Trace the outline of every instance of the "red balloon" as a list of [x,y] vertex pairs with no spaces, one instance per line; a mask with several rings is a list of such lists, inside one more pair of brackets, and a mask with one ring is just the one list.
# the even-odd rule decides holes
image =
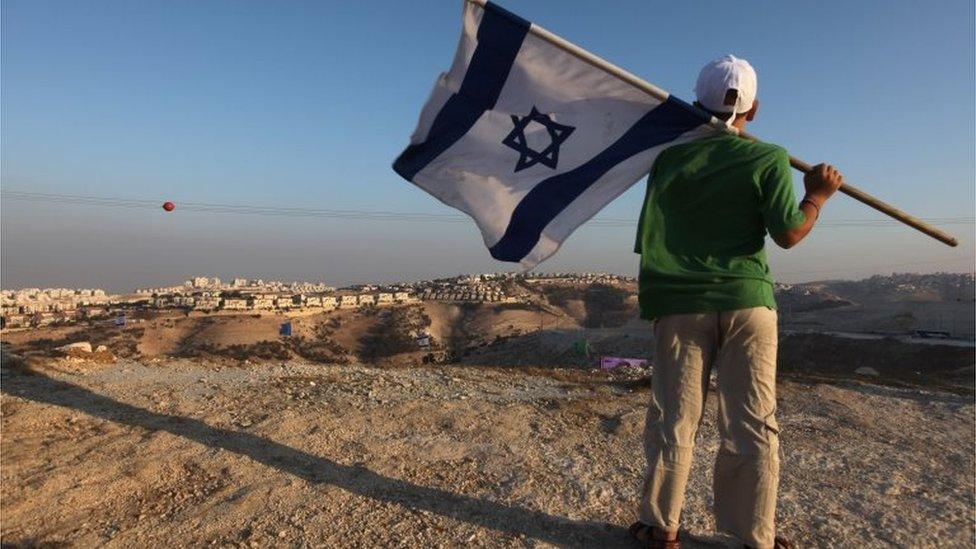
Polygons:
[[170,201],[166,201],[162,206],[162,207],[165,211],[170,212],[174,210],[175,208],[175,204]]

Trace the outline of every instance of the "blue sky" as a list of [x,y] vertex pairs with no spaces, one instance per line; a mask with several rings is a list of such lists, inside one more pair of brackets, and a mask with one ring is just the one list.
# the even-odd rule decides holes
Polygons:
[[[392,173],[390,163],[405,145],[436,76],[450,65],[460,28],[461,1],[396,2],[3,1],[0,22],[0,183],[6,189],[158,200],[440,213],[452,211]],[[758,70],[761,111],[750,131],[811,162],[834,162],[852,183],[921,217],[973,217],[976,179],[974,3],[970,0],[935,2],[752,2],[735,14],[716,2],[530,2],[510,0],[501,4],[687,100],[701,64],[727,52],[749,59]],[[194,273],[313,279],[339,283],[393,280],[512,268],[490,259],[473,224],[289,218],[37,203],[4,199],[0,224],[3,287],[34,285],[102,286],[114,290],[177,282]],[[947,225],[962,241],[954,250],[903,227],[817,228],[809,240],[789,252],[771,251],[772,270],[781,281],[849,277],[896,271],[972,270],[973,224]],[[583,227],[543,269],[637,272],[631,228]],[[824,208],[823,220],[881,219],[881,215],[840,195]],[[643,194],[643,181],[607,208],[602,216],[636,219]]]

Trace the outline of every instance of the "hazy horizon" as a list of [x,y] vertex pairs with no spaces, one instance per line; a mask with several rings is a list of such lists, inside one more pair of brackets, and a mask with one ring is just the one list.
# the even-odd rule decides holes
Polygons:
[[[473,222],[433,222],[402,218],[317,218],[192,211],[179,205],[190,202],[439,215],[459,215],[393,173],[389,165],[406,143],[436,76],[450,65],[460,29],[460,3],[405,4],[296,2],[276,5],[256,2],[83,3],[4,1],[0,37],[0,119],[0,186],[5,190],[177,203],[176,210],[2,199],[0,205],[0,287],[100,287],[114,292],[177,283],[192,275],[312,280],[338,285],[517,270],[517,265],[492,261]],[[702,62],[729,52],[749,59],[758,69],[760,113],[748,131],[784,146],[804,161],[836,163],[852,184],[944,229],[960,238],[958,248],[948,247],[905,226],[878,223],[886,217],[840,194],[824,207],[822,227],[789,252],[767,246],[775,280],[793,282],[915,271],[973,272],[976,262],[973,218],[976,207],[976,46],[973,2],[951,1],[926,10],[911,2],[822,3],[813,11],[802,5],[770,4],[737,21],[734,35],[727,17],[704,17],[697,5],[581,4],[567,11],[561,3],[506,1],[502,5],[686,99]],[[635,221],[614,226],[584,225],[540,271],[601,271],[637,275],[637,256],[631,252],[645,184],[640,182],[600,213],[600,217]],[[695,22],[694,41],[683,24],[660,25],[656,21]],[[802,193],[801,177],[794,173],[798,198]]]
[[[197,276],[210,278],[217,277],[223,282],[230,283],[234,278],[261,279],[267,281],[324,283],[336,288],[362,284],[392,284],[476,274],[522,272],[514,269],[490,269],[482,271],[429,273],[413,276],[366,279],[332,279],[310,276],[286,276],[269,273],[204,272],[190,271],[183,275],[164,279],[155,275],[146,282],[128,286],[112,286],[94,283],[94,278],[88,283],[78,283],[58,282],[47,284],[0,285],[0,290],[17,290],[30,287],[45,288],[103,289],[112,294],[126,294],[144,288],[177,286]],[[947,270],[914,270],[907,267],[903,269],[894,269],[863,274],[818,276],[814,273],[786,278],[773,276],[777,283],[797,284],[845,280],[859,281],[873,276],[959,274],[976,274],[976,270],[972,269],[955,271]],[[536,268],[529,273],[591,273],[604,272],[618,275],[637,277],[637,272],[622,272],[603,269],[544,269]],[[59,277],[52,280],[67,280]]]

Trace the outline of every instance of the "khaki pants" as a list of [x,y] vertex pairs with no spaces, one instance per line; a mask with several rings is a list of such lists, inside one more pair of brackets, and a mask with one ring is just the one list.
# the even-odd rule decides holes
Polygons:
[[654,328],[655,342],[651,401],[648,409],[644,438],[647,467],[640,508],[640,521],[670,531],[677,530],[691,464],[696,432],[701,421],[712,368],[717,368],[718,424],[721,441],[714,472],[714,511],[718,529],[732,534],[744,544],[760,548],[772,547],[774,542],[774,519],[779,470],[775,388],[777,337],[777,314],[766,306],[718,313],[671,315],[660,318]]

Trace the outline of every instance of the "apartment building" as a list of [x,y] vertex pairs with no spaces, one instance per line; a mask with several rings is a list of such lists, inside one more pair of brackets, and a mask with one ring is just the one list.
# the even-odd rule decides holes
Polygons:
[[221,308],[225,310],[242,311],[248,309],[248,300],[244,298],[226,298],[222,300]]

